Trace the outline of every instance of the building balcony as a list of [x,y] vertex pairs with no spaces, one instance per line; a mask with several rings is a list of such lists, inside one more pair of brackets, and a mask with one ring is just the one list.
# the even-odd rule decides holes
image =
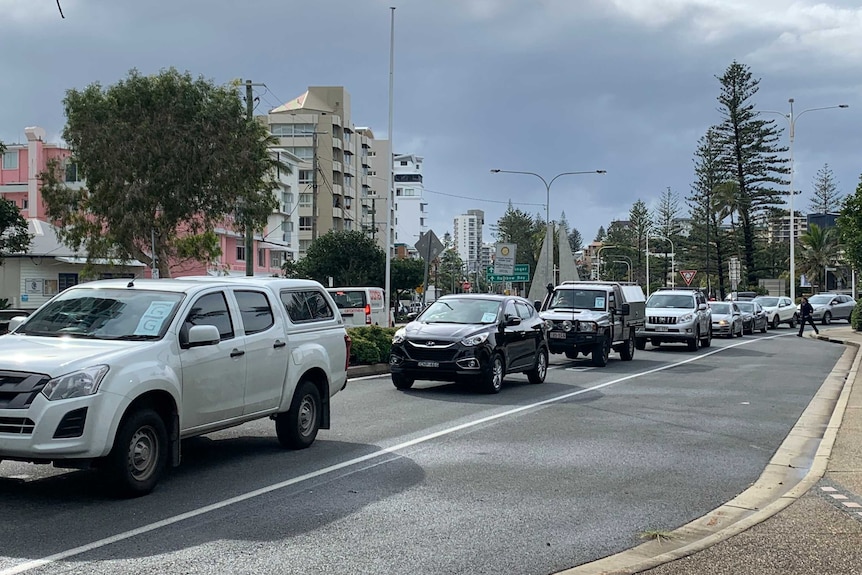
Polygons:
[[332,138],[332,147],[339,150],[343,149],[343,144],[341,139],[337,138]]
[[335,172],[343,172],[343,165],[340,161],[332,160],[332,171]]

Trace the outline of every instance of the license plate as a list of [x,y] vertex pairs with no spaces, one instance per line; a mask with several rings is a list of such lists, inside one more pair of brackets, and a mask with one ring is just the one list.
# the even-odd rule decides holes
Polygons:
[[433,361],[419,361],[417,366],[422,367],[435,368],[439,367],[439,362]]
[[550,332],[550,338],[553,339],[565,339],[567,335],[563,332]]
[[656,331],[663,332],[664,332],[668,331],[668,327],[666,326],[656,326]]

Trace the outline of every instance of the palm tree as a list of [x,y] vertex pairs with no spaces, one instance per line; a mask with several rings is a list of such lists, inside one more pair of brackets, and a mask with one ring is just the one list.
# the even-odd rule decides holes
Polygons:
[[801,249],[797,255],[800,271],[810,277],[822,277],[821,289],[826,290],[826,267],[834,264],[839,260],[840,247],[835,228],[822,228],[815,224],[810,224],[807,232],[799,237],[799,241]]

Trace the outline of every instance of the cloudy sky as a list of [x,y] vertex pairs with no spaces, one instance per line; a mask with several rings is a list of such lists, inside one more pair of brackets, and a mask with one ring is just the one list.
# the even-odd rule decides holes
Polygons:
[[[859,0],[319,0],[144,0],[59,0],[66,18],[61,20],[55,0],[0,0],[0,141],[23,141],[25,126],[41,125],[57,140],[64,124],[62,101],[66,89],[116,82],[134,67],[147,74],[171,66],[223,83],[238,78],[262,82],[260,114],[304,92],[308,85],[344,85],[351,94],[354,124],[371,126],[379,137],[388,134],[388,111],[390,6],[395,6],[394,139],[396,152],[424,155],[431,227],[439,235],[451,230],[453,217],[470,209],[484,209],[487,225],[497,222],[510,199],[527,212],[545,214],[545,187],[536,177],[490,173],[491,168],[537,172],[549,179],[560,172],[604,169],[608,174],[560,177],[551,187],[550,212],[553,220],[562,213],[590,241],[600,226],[625,217],[637,198],[652,206],[667,187],[685,198],[693,178],[693,154],[698,138],[717,121],[718,76],[735,60],[747,65],[761,82],[754,102],[759,109],[789,113],[788,98],[795,98],[796,126],[795,154],[798,210],[807,208],[815,171],[828,162],[844,194],[854,192],[862,170],[862,11]],[[850,109],[799,113],[806,109],[847,103]]]

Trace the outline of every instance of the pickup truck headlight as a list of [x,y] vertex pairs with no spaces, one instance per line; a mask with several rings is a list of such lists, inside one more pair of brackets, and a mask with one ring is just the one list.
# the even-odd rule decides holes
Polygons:
[[485,342],[488,337],[488,332],[478,334],[462,339],[460,343],[467,347],[471,347],[479,345]]
[[598,326],[596,322],[583,321],[579,323],[579,331],[582,332],[594,333],[597,332]]
[[399,344],[403,342],[405,338],[406,331],[404,328],[400,328],[394,333],[391,344]]
[[56,400],[87,396],[96,393],[104,377],[110,368],[106,365],[99,365],[50,379],[42,390],[42,394],[49,400]]

